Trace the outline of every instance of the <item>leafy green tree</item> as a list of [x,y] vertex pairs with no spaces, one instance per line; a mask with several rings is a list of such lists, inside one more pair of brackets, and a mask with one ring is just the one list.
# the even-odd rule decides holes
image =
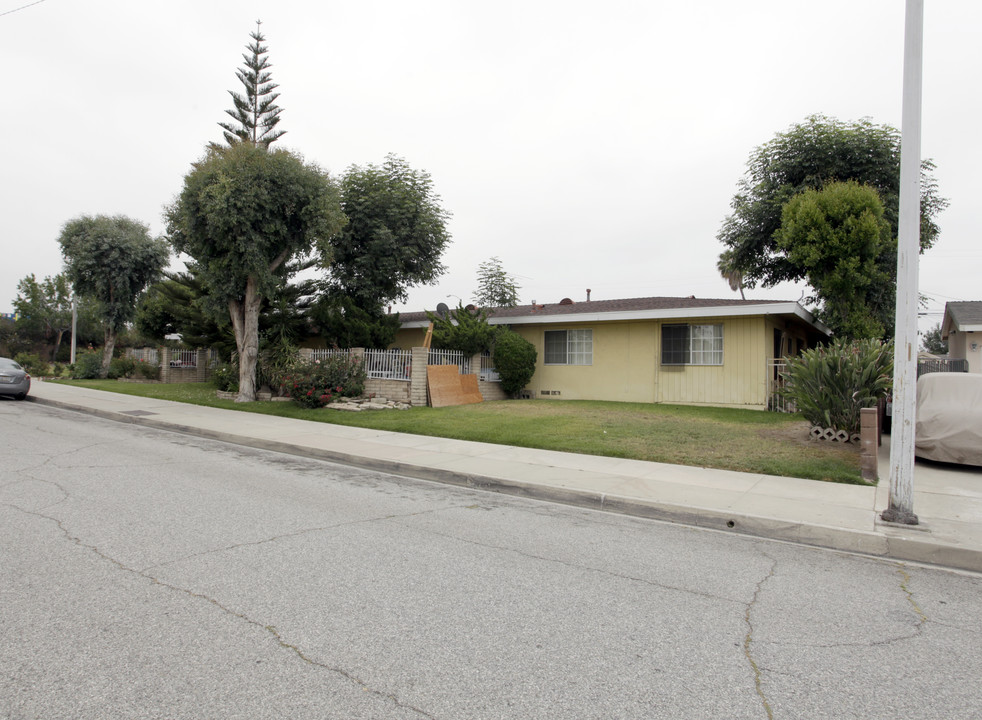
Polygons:
[[803,271],[808,282],[815,290],[814,300],[820,303],[818,317],[830,327],[835,335],[847,338],[879,338],[892,333],[895,298],[888,265],[894,261],[896,248],[876,189],[851,181],[830,183],[821,190],[808,190],[793,197],[784,207],[781,226],[775,235],[777,247],[785,253],[788,260]]
[[518,287],[513,277],[506,273],[499,258],[493,257],[478,266],[478,288],[475,292],[473,299],[480,307],[488,308],[503,307],[514,307],[519,304]]
[[[805,278],[806,270],[787,256],[787,251],[777,245],[776,234],[781,227],[784,204],[805,190],[819,190],[832,181],[853,181],[873,187],[879,194],[892,237],[897,237],[899,198],[900,132],[887,125],[877,125],[867,119],[845,122],[819,115],[813,115],[753,151],[748,161],[748,168],[731,203],[733,214],[726,218],[717,237],[725,247],[721,259],[727,266],[742,273],[744,287],[772,286],[783,281],[798,281]],[[921,251],[932,246],[939,232],[935,217],[948,203],[938,196],[936,183],[932,177],[933,163],[926,159],[921,166]]]
[[133,319],[138,298],[145,288],[159,276],[169,259],[167,244],[161,239],[151,237],[147,225],[121,215],[113,216],[98,215],[93,217],[83,215],[66,223],[59,238],[66,269],[65,275],[80,297],[89,298],[97,302],[105,330],[101,370],[103,377],[108,372],[117,335]]
[[493,351],[493,359],[495,370],[499,374],[502,389],[505,393],[514,396],[525,387],[534,375],[537,353],[534,345],[516,332],[509,330],[504,330],[498,334]]
[[443,317],[427,311],[427,315],[433,326],[432,344],[434,348],[459,350],[469,355],[473,355],[491,350],[499,330],[499,326],[493,326],[488,323],[488,311],[470,306],[466,307],[460,306]]
[[937,355],[948,355],[948,343],[942,337],[941,323],[937,323],[929,330],[924,334],[922,344],[923,349],[928,352]]
[[341,181],[342,206],[349,223],[332,240],[333,258],[330,264],[330,287],[333,292],[349,297],[357,307],[370,312],[380,311],[388,302],[407,299],[407,288],[435,281],[446,269],[438,262],[450,238],[446,225],[449,215],[440,205],[428,173],[411,169],[404,159],[389,154],[382,165],[352,166]]
[[72,321],[72,299],[71,287],[65,275],[61,273],[53,277],[48,276],[39,282],[33,274],[22,279],[17,286],[18,294],[13,304],[17,319],[18,329],[28,336],[46,344],[54,344],[49,360],[55,359],[65,333],[70,333]]
[[326,341],[328,345],[343,348],[358,347],[380,349],[388,348],[394,341],[400,327],[399,314],[386,314],[375,308],[371,309],[360,308],[350,298],[336,294],[325,294],[315,302],[310,311],[310,320],[315,329]]
[[240,373],[238,402],[255,400],[255,373],[259,347],[259,315],[264,299],[273,297],[284,280],[283,270],[293,258],[307,257],[312,251],[330,252],[327,242],[344,224],[336,185],[326,173],[291,152],[238,143],[228,148],[212,148],[185,178],[181,193],[165,213],[169,238],[175,250],[192,256],[206,292],[203,302],[213,313],[224,307],[228,311],[235,337]]
[[286,132],[276,129],[282,110],[275,103],[280,94],[273,91],[279,86],[271,80],[270,64],[267,56],[268,48],[262,44],[266,40],[260,31],[261,22],[257,20],[257,30],[249,35],[254,41],[246,46],[249,52],[243,55],[244,67],[235,73],[245,89],[245,95],[229,90],[234,107],[226,112],[236,122],[219,124],[223,129],[226,141],[230,146],[241,141],[266,148]]

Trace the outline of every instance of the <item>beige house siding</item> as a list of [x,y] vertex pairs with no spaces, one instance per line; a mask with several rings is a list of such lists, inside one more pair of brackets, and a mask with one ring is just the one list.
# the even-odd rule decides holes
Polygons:
[[397,331],[396,337],[390,348],[396,348],[406,350],[410,350],[415,347],[422,347],[426,333],[426,327],[422,328],[402,328]]
[[[965,332],[953,332],[948,335],[948,357],[955,359],[967,359],[969,367],[969,372],[982,373],[982,332],[969,331]],[[971,349],[974,342],[975,350]]]
[[[661,321],[515,326],[515,330],[535,345],[537,352],[536,371],[528,387],[534,397],[546,399],[572,399],[699,404],[760,408],[766,408],[766,370],[767,346],[763,318],[686,318],[688,324],[723,324],[723,366],[667,366],[661,364]],[[593,364],[588,366],[544,364],[544,334],[546,330],[565,330],[587,328],[593,329]]]
[[[523,321],[510,327],[533,344],[537,352],[536,370],[526,390],[535,399],[588,400],[705,405],[759,409],[766,409],[774,369],[768,362],[810,346],[809,338],[815,336],[814,328],[795,317],[787,315],[710,316],[646,319],[596,320],[564,323],[551,317],[540,323]],[[723,364],[718,366],[661,365],[662,324],[723,325]],[[545,331],[592,329],[592,363],[588,365],[545,365]],[[425,336],[425,327],[400,329],[393,346],[403,348],[419,347]]]
[[766,408],[765,358],[767,345],[764,330],[764,318],[731,318],[722,320],[711,318],[686,320],[691,324],[723,324],[723,366],[666,366],[660,364],[660,346],[656,356],[659,373],[659,384],[658,402]]
[[[612,400],[630,402],[655,402],[655,374],[652,361],[657,345],[657,323],[645,322],[552,324],[548,325],[517,325],[513,329],[532,343],[537,351],[536,371],[528,387],[535,397],[554,399]],[[544,339],[546,330],[569,330],[590,328],[593,332],[593,361],[591,365],[546,365],[544,361]]]

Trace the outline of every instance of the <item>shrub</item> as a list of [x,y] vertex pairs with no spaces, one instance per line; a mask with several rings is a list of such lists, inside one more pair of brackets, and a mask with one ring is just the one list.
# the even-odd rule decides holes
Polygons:
[[533,344],[518,334],[512,331],[503,331],[497,336],[493,353],[493,360],[495,368],[500,377],[502,390],[509,395],[515,395],[527,385],[534,373],[537,353]]
[[156,365],[143,360],[137,360],[135,364],[135,373],[141,377],[148,380],[158,380],[160,376],[160,369],[159,365]]
[[860,429],[860,412],[862,408],[875,406],[880,397],[884,397],[891,388],[893,369],[893,344],[872,339],[849,341],[839,339],[828,345],[805,351],[798,357],[790,359],[784,377],[787,383],[781,394],[795,402],[799,412],[813,425],[857,434]]
[[101,376],[102,359],[101,352],[95,351],[85,351],[77,354],[75,363],[72,367],[71,377],[74,379],[95,379]]
[[215,368],[212,374],[211,381],[219,391],[230,392],[238,392],[239,386],[239,372],[237,367],[231,364],[226,363]]
[[296,402],[303,407],[314,408],[322,407],[340,397],[358,396],[362,394],[367,376],[362,362],[337,355],[320,361],[306,362],[295,368],[291,374],[284,376],[282,389]]
[[299,353],[299,348],[284,338],[265,346],[260,352],[257,365],[257,387],[267,386],[275,391],[284,385],[284,378],[303,366],[305,362]]
[[116,379],[130,377],[135,373],[136,365],[136,361],[130,357],[124,356],[115,357],[111,360],[107,376],[110,379]]
[[21,352],[16,355],[13,359],[29,373],[36,376],[44,375],[48,373],[48,363],[42,360],[37,353]]
[[490,350],[494,344],[495,338],[502,329],[498,326],[493,326],[488,323],[488,313],[484,310],[466,308],[461,306],[442,317],[427,311],[427,316],[434,326],[432,340],[433,348],[459,350],[470,356]]

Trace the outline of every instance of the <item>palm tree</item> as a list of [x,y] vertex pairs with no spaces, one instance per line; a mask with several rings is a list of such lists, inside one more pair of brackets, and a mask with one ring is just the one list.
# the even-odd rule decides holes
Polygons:
[[735,258],[732,250],[726,250],[721,254],[717,263],[717,269],[721,275],[728,283],[731,290],[735,292],[739,291],[741,295],[741,299],[746,300],[743,288],[743,271],[737,268],[734,263]]

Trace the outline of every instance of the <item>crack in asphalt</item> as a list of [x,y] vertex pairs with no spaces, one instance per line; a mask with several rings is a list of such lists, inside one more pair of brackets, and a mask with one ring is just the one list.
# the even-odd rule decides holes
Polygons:
[[300,529],[295,531],[252,541],[244,542],[191,554],[145,567],[136,572],[143,573],[201,557],[225,552],[247,547],[253,547],[281,540],[334,529],[395,519],[414,517],[451,509],[455,509],[463,506],[449,506],[441,508],[435,508],[412,513],[394,514],[348,521],[321,526]]
[[299,659],[308,664],[339,675],[368,693],[390,702],[399,708],[411,711],[422,717],[436,720],[435,716],[422,709],[402,701],[395,694],[371,687],[368,682],[342,667],[330,665],[308,655],[298,645],[288,642],[275,626],[263,623],[225,605],[213,597],[165,581],[136,569],[127,566],[115,558],[108,555],[94,545],[89,544],[71,533],[58,518],[36,511],[27,510],[10,503],[4,503],[10,507],[23,513],[53,522],[67,540],[81,548],[85,549],[124,572],[146,580],[153,584],[195,599],[209,603],[223,612],[267,633],[280,647],[291,652]]
[[[737,604],[742,604],[739,600],[728,598],[710,593],[656,582],[645,578],[614,572],[610,570],[531,553],[507,546],[480,542],[450,534],[442,533],[429,529],[410,526],[404,526],[410,529],[455,541],[489,549],[509,552],[524,557],[560,565],[574,569],[592,572],[607,576],[643,584],[662,589],[689,594],[708,599]],[[407,516],[393,516],[396,518],[411,517]],[[474,506],[461,506],[467,508]]]
[[928,618],[913,597],[913,593],[908,586],[911,579],[910,575],[904,570],[905,566],[902,565],[896,569],[901,576],[902,580],[900,584],[901,589],[905,594],[908,601],[913,608],[919,619],[919,621],[916,626],[916,635],[919,635],[924,625],[928,622]]
[[754,628],[751,617],[753,609],[758,600],[764,584],[774,575],[777,565],[777,561],[765,553],[761,554],[768,558],[772,564],[768,574],[757,583],[752,599],[746,606],[744,621],[748,629],[743,642],[744,654],[754,674],[755,689],[769,720],[773,720],[773,711],[762,688],[762,672],[752,653],[752,648]]

